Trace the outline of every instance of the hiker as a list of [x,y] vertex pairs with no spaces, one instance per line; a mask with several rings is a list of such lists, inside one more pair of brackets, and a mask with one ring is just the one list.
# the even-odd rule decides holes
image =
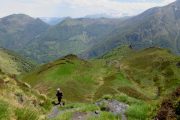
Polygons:
[[61,102],[63,95],[62,90],[61,92],[60,88],[58,88],[57,91],[56,95],[58,100],[58,104],[62,105],[61,104]]

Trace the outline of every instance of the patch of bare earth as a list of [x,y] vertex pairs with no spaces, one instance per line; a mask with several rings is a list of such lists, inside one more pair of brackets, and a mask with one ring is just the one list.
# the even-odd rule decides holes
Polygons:
[[180,87],[176,89],[177,90],[173,92],[169,97],[169,99],[165,99],[162,103],[157,115],[155,120],[177,120],[176,109],[175,104],[180,97]]

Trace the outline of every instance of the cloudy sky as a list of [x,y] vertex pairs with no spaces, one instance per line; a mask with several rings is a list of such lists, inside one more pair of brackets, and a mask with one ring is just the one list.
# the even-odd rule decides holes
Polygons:
[[127,15],[132,16],[130,15],[135,15],[149,8],[157,6],[163,6],[175,1],[176,0],[0,0],[0,17],[3,17],[12,14],[24,13],[34,17],[62,17],[67,16],[76,17],[80,17],[88,15],[97,14],[106,14],[116,16],[122,16]]

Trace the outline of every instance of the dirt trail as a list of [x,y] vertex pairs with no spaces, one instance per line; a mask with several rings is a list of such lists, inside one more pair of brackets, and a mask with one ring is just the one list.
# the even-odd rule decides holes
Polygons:
[[52,109],[52,110],[47,116],[48,119],[52,119],[55,118],[60,115],[64,113],[69,112],[79,111],[80,109],[79,108],[75,108],[62,110],[61,111],[57,108],[61,107],[58,105],[56,107],[55,105]]

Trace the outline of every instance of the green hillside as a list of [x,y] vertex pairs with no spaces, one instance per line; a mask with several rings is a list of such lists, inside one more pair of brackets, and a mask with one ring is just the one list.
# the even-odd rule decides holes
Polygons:
[[63,90],[64,94],[64,99],[69,103],[74,103],[80,102],[91,103],[102,98],[104,96],[110,95],[110,98],[116,99],[122,102],[129,104],[130,106],[126,112],[127,117],[131,120],[139,119],[152,118],[156,114],[158,107],[163,99],[168,95],[174,91],[180,84],[180,78],[179,74],[180,70],[178,65],[180,58],[172,54],[167,50],[159,48],[150,48],[140,51],[134,51],[127,47],[122,47],[112,51],[105,55],[101,58],[87,61],[80,59],[73,55],[70,55],[63,58],[50,63],[44,65],[38,68],[37,70],[26,75],[21,78],[24,81],[32,85],[36,89],[50,97],[55,99],[55,90],[59,87]]
[[16,77],[21,74],[24,74],[34,69],[36,65],[28,60],[24,58],[13,52],[6,49],[0,48],[0,120],[26,120],[24,119],[31,120],[38,120],[41,118],[39,117],[45,118],[47,113],[51,108],[51,101],[45,95],[41,94],[36,90],[32,89],[30,85],[24,82],[17,80]]
[[13,52],[6,49],[0,48],[0,120],[38,120],[42,117],[44,119],[51,108],[51,103],[50,99],[46,97],[46,95],[41,94],[36,90],[32,89],[30,85],[24,82],[17,80],[16,77],[21,74],[24,73],[24,74],[34,69],[36,65],[28,60],[24,58]]
[[36,65],[32,62],[26,59],[11,51],[1,48],[0,49],[0,70],[5,73],[13,75],[14,74],[18,74],[28,72],[32,70],[35,66]]
[[35,88],[41,91],[41,92],[48,93],[51,97],[55,97],[54,93],[58,87],[62,88],[64,92],[65,96],[66,99],[70,101],[92,101],[95,92],[102,83],[100,82],[103,82],[103,77],[105,77],[107,73],[107,69],[103,67],[101,61],[93,62],[88,62],[80,59],[73,55],[70,55],[63,58],[48,64],[42,66],[37,70],[23,77],[23,80],[29,83]]
[[19,81],[13,76],[9,75],[6,74],[1,71],[0,74],[0,120],[34,120],[45,119],[47,113],[51,108],[51,101],[45,95],[41,94],[37,91],[32,89],[30,85],[26,83]]

